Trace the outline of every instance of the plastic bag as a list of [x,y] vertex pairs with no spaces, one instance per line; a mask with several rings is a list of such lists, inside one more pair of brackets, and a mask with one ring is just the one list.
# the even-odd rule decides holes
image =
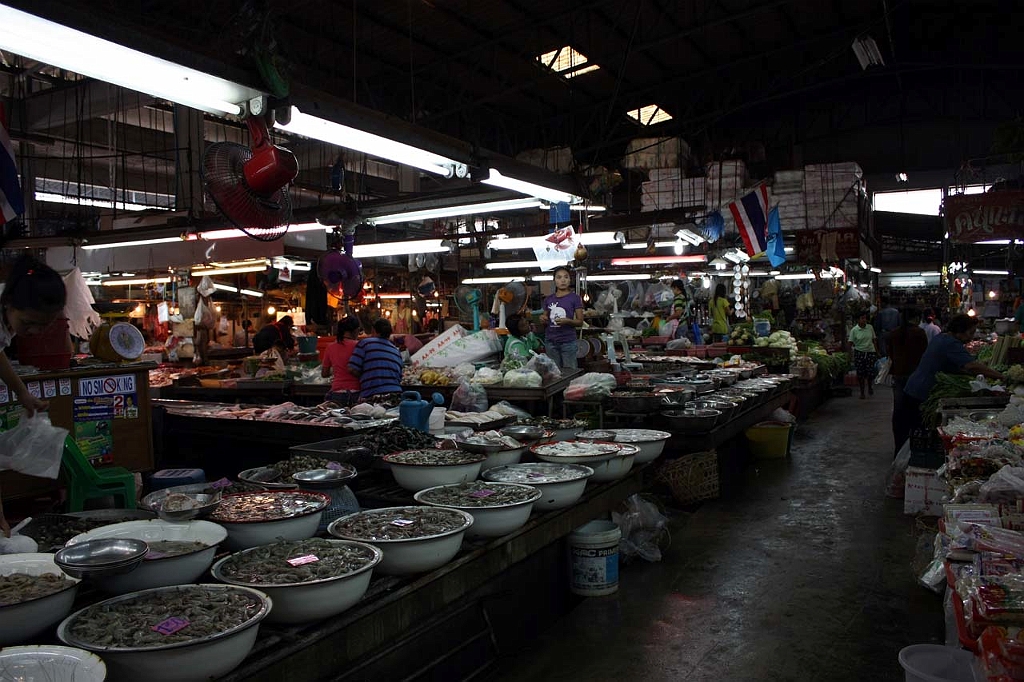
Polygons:
[[491,410],[498,412],[505,416],[512,417],[519,419],[530,419],[534,416],[527,411],[513,405],[507,401],[501,401],[492,406],[491,405]]
[[771,420],[791,424],[795,424],[797,420],[793,414],[782,408],[777,408],[771,415]]
[[461,380],[462,379],[468,380],[472,378],[476,371],[475,366],[471,363],[465,362],[467,363],[462,363],[456,366],[453,371],[456,378]]
[[483,412],[488,410],[488,403],[487,392],[483,385],[462,381],[454,392],[450,409],[461,412]]
[[195,310],[194,321],[196,326],[208,329],[214,328],[216,323],[216,319],[212,310],[206,303],[204,299],[200,298]]
[[611,374],[601,373],[587,373],[571,381],[569,385],[564,392],[564,399],[574,401],[600,399],[609,396],[617,384],[615,377]]
[[876,370],[875,385],[891,385],[891,373],[892,362],[888,357],[882,358],[876,363]]
[[1014,502],[1019,499],[1024,499],[1024,467],[1013,467],[1008,465],[1003,467],[990,477],[988,481],[982,484],[979,493],[979,502],[999,504]]
[[503,382],[505,387],[522,388],[532,388],[539,387],[543,384],[542,377],[536,372],[531,370],[521,369],[512,369],[505,374]]
[[486,385],[499,384],[503,381],[503,374],[498,370],[487,367],[482,367],[476,371],[470,382],[474,384],[482,384]]
[[885,493],[887,497],[898,499],[903,499],[905,492],[906,471],[908,467],[911,456],[910,440],[908,439],[903,445],[890,466],[887,476],[886,481]]
[[561,371],[557,364],[547,355],[540,354],[533,357],[526,364],[525,369],[533,371],[539,374],[542,379],[542,385],[547,385],[561,380]]
[[970,522],[963,522],[959,524],[959,534],[954,537],[953,549],[966,549],[976,552],[988,551],[1020,557],[1024,557],[1024,533]]
[[37,413],[32,417],[20,421],[16,427],[0,434],[0,468],[16,471],[23,474],[45,478],[56,479],[59,474],[65,439],[69,432],[65,429],[53,426],[48,415],[44,413]]
[[633,494],[624,503],[626,509],[622,513],[612,511],[612,521],[621,529],[620,551],[626,557],[638,556],[650,562],[660,561],[662,557],[660,546],[661,539],[668,536],[667,524],[668,520],[660,511],[656,505],[639,494]]

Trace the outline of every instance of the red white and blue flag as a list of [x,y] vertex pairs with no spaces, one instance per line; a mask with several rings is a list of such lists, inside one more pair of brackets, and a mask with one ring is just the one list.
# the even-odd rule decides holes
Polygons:
[[767,184],[763,183],[752,191],[735,201],[729,204],[729,209],[737,225],[739,232],[743,239],[748,255],[753,258],[765,252],[768,244],[768,223],[770,198]]
[[2,103],[0,106],[0,226],[13,219],[24,212],[24,202],[17,171],[12,143],[7,132],[5,114]]

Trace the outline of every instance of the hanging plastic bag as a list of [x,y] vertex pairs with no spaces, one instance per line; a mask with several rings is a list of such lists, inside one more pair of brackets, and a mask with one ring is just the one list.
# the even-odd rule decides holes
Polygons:
[[488,410],[488,400],[486,388],[482,385],[462,381],[459,386],[454,392],[451,405],[451,410],[462,412],[483,412]]
[[64,444],[68,433],[66,429],[52,426],[48,415],[44,413],[37,413],[32,417],[21,420],[16,427],[0,434],[0,469],[12,470],[27,475],[55,479],[59,474]]
[[212,329],[216,326],[216,319],[212,310],[206,303],[204,299],[200,298],[195,311],[194,318],[194,322],[197,327]]
[[891,385],[891,370],[892,364],[891,359],[886,357],[887,358],[881,358],[876,364],[876,372],[875,385]]
[[621,530],[620,550],[626,558],[638,556],[650,562],[660,561],[662,557],[660,546],[662,538],[668,536],[668,519],[660,511],[656,505],[639,494],[634,494],[624,502],[625,511],[621,512],[612,511],[612,520]]
[[891,465],[887,474],[885,492],[887,497],[898,499],[903,499],[905,492],[905,487],[906,471],[908,467],[911,456],[911,451],[910,440],[904,441],[904,443]]

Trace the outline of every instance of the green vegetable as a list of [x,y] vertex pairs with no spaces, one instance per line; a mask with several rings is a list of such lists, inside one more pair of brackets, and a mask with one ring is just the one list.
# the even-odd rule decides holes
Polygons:
[[937,428],[940,422],[939,405],[942,398],[954,398],[971,396],[972,392],[969,384],[972,378],[966,375],[954,375],[940,372],[936,376],[936,381],[927,399],[921,404],[922,424],[928,428]]

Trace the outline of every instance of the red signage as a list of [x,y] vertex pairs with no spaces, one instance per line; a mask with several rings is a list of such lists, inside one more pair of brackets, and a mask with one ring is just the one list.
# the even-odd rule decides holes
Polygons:
[[857,228],[835,229],[804,230],[796,232],[796,248],[797,262],[804,264],[823,262],[839,262],[846,259],[860,259],[859,233]]
[[981,194],[947,196],[943,204],[945,223],[951,241],[969,243],[992,240],[1024,238],[1024,191],[998,191]]

